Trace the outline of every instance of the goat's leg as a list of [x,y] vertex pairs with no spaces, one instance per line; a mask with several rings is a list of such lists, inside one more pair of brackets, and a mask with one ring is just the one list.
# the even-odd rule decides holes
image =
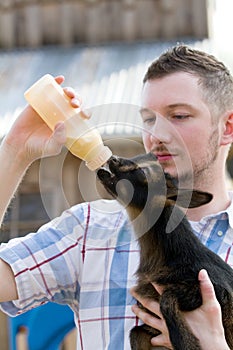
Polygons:
[[221,299],[217,299],[220,301],[222,312],[222,317],[225,334],[226,340],[228,344],[229,348],[233,350],[233,301],[231,293],[225,292],[225,296],[223,295],[222,294]]
[[131,330],[130,335],[130,340],[131,350],[150,350],[154,349],[159,350],[168,350],[168,348],[162,347],[160,346],[156,347],[152,347],[151,342],[152,337],[154,337],[160,334],[161,334],[158,330],[154,329],[144,324],[140,326],[136,326]]
[[168,329],[171,342],[174,350],[201,350],[200,342],[191,332],[182,316],[182,315],[178,307],[178,302],[175,295],[177,291],[170,289],[163,292],[160,301],[160,309],[163,316],[166,322]]

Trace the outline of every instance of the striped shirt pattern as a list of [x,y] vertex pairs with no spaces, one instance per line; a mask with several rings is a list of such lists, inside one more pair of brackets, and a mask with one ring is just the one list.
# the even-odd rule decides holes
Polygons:
[[[10,315],[16,315],[49,301],[69,305],[74,312],[78,333],[77,349],[126,350],[130,349],[129,338],[129,330],[139,322],[130,309],[135,302],[128,290],[136,283],[135,274],[139,261],[139,248],[126,214],[124,210],[116,201],[99,200],[94,202],[77,205],[64,212],[61,216],[42,226],[38,232],[30,234],[22,238],[16,238],[1,246],[0,257],[11,265],[16,279],[19,299],[12,302],[5,302],[1,304],[2,310]],[[232,244],[233,240],[233,203],[227,210],[216,215],[204,218],[199,222],[191,222],[194,231],[200,240],[232,266],[233,262]]]

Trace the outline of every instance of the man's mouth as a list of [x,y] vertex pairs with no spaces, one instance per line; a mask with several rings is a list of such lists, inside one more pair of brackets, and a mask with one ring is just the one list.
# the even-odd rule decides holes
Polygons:
[[169,153],[159,153],[155,154],[159,162],[164,162],[173,160],[174,155],[173,155]]

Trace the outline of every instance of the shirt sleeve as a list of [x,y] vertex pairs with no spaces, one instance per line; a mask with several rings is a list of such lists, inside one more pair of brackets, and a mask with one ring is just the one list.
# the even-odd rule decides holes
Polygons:
[[82,260],[80,252],[82,248],[82,241],[85,230],[86,218],[86,204],[82,204],[65,211],[62,215],[43,226],[35,233],[31,233],[23,237],[10,240],[7,244],[2,244],[0,248],[0,257],[11,266],[14,274],[19,298],[14,301],[1,303],[1,309],[6,313],[13,316],[49,301],[53,301],[59,303],[67,304],[76,309],[78,308],[79,293],[80,288],[79,283],[79,278],[82,267]]

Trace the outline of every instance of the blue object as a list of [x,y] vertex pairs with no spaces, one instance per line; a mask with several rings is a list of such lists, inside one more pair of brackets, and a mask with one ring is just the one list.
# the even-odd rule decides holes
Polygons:
[[72,330],[75,326],[74,319],[74,315],[71,309],[67,306],[57,304],[48,302],[48,303],[38,307],[16,317],[9,317],[9,327],[10,349],[13,350],[17,350],[16,343],[16,336],[20,329],[20,327],[25,327],[28,331],[28,350],[59,350],[59,346],[62,341],[68,332]]

